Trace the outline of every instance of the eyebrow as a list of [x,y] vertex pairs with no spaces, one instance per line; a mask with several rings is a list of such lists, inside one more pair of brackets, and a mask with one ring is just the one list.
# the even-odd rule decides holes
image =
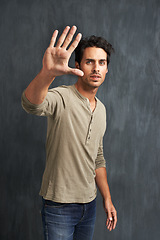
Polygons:
[[[87,58],[86,61],[95,61],[96,59]],[[99,59],[99,61],[107,61],[107,59]]]

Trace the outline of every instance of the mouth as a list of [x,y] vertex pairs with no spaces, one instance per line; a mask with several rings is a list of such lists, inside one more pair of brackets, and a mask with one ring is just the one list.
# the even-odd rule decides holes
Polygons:
[[89,77],[92,79],[96,81],[102,78],[100,77],[102,76],[95,74],[93,74]]

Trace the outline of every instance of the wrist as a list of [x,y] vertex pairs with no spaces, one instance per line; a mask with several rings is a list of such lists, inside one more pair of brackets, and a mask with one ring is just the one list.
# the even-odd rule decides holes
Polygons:
[[111,201],[112,203],[111,196],[110,194],[109,196],[107,196],[103,197],[103,201],[106,202]]
[[43,68],[42,68],[39,74],[40,74],[43,79],[45,79],[45,81],[50,83],[54,80],[56,76],[54,76],[53,72],[45,69]]

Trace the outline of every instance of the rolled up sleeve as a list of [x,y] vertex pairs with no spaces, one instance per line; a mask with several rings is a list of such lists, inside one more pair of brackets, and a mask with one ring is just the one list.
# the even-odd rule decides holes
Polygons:
[[25,90],[22,94],[21,100],[21,104],[24,110],[28,113],[33,114],[39,116],[50,116],[54,114],[58,114],[64,107],[64,102],[62,96],[59,94],[60,93],[52,89],[50,90],[49,90],[44,100],[41,104],[34,104],[29,101],[26,97],[25,94]]

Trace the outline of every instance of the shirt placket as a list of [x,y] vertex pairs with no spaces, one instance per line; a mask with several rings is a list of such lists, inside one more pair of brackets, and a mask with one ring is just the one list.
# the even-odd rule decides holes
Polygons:
[[90,115],[90,119],[88,127],[88,130],[86,138],[86,144],[89,144],[91,140],[92,129],[94,118],[94,112],[91,111],[90,104],[89,100],[87,98],[87,107],[89,111]]

